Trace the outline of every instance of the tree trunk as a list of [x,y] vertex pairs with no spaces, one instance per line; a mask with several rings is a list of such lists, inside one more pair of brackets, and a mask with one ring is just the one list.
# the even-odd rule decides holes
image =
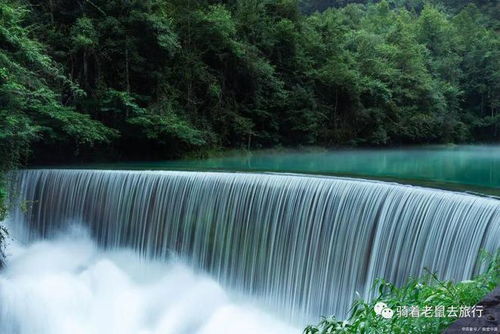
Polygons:
[[127,93],[130,93],[131,87],[130,89],[130,84],[129,65],[129,44],[128,37],[126,37],[125,56],[125,67],[126,85],[126,89]]
[[[131,90],[130,83],[129,64],[129,43],[128,36],[126,36],[125,56],[125,66],[126,86],[126,90],[129,95]],[[126,108],[125,113],[125,117],[128,118],[129,116],[128,112],[128,108]]]
[[49,0],[49,4],[50,14],[51,24],[54,25],[54,7],[53,0]]
[[83,71],[85,86],[89,87],[88,86],[88,66],[87,57],[87,53],[85,50],[83,53]]

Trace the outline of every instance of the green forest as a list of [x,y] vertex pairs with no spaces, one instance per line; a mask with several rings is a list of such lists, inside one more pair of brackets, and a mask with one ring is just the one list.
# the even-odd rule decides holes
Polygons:
[[1,0],[0,7],[0,161],[3,171],[22,162],[47,163],[100,160],[171,159],[190,153],[229,148],[252,149],[281,146],[372,146],[434,143],[495,142],[500,138],[500,66],[499,9],[496,1],[385,0],[381,1],[211,0]]

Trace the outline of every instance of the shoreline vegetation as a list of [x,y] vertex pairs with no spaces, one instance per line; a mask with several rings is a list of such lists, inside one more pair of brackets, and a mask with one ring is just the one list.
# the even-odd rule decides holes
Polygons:
[[[349,318],[345,321],[338,320],[333,317],[324,317],[317,326],[309,326],[304,330],[304,334],[338,334],[342,333],[363,334],[386,334],[404,334],[408,333],[417,334],[427,334],[440,333],[448,327],[460,317],[460,307],[473,307],[500,283],[500,252],[493,255],[485,253],[482,257],[482,263],[486,266],[486,270],[471,280],[459,282],[443,281],[439,279],[436,273],[428,273],[420,278],[410,279],[408,283],[401,287],[396,287],[390,283],[383,280],[378,280],[373,287],[378,293],[376,298],[369,302],[361,300],[356,301],[351,309]],[[398,316],[398,312],[406,308],[415,307],[420,313],[427,307],[433,312],[439,307],[444,307],[444,316],[438,317],[420,314]],[[375,304],[382,302],[394,312],[392,319],[387,319],[375,313]],[[456,311],[448,316],[448,312],[452,307]]]

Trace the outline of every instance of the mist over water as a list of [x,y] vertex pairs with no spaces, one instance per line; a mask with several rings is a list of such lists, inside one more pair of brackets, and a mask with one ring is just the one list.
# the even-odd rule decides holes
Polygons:
[[175,253],[191,268],[208,274],[223,287],[244,296],[252,296],[280,314],[288,322],[300,327],[305,323],[314,323],[323,315],[334,315],[340,319],[345,318],[357,294],[366,299],[373,296],[372,285],[375,279],[383,278],[398,285],[404,284],[409,276],[420,276],[426,268],[439,273],[442,279],[467,280],[482,269],[477,261],[481,248],[491,252],[498,248],[500,237],[500,201],[471,195],[384,183],[341,178],[260,174],[150,171],[26,170],[16,174],[12,182],[19,201],[28,204],[25,211],[20,203],[10,216],[14,224],[11,230],[26,240],[50,239],[73,222],[81,223],[100,247],[113,250],[127,247],[146,258],[167,261]]
[[69,231],[50,240],[38,241],[25,246],[12,242],[8,247],[8,265],[0,274],[0,333],[39,334],[86,334],[90,333],[123,334],[170,334],[217,334],[224,333],[255,334],[259,333],[286,334],[300,333],[301,331],[271,316],[269,310],[260,309],[256,303],[234,296],[209,277],[195,272],[182,262],[173,259],[166,262],[145,260],[132,251],[123,249],[107,251],[98,248],[83,229],[72,227]]
[[[465,280],[484,269],[478,261],[480,250],[495,251],[500,245],[500,202],[494,199],[453,192],[346,178],[267,174],[149,171],[54,170],[25,170],[12,175],[13,210],[9,216],[12,221],[11,231],[22,240],[32,242],[31,247],[12,247],[10,262],[0,281],[0,333],[218,333],[299,333],[306,323],[316,323],[322,314],[345,318],[356,295],[367,300],[373,296],[372,283],[379,277],[398,285],[404,284],[409,276],[420,276],[427,268],[438,273],[442,279]],[[81,232],[59,235],[75,222],[85,227],[91,237],[82,237]],[[183,261],[173,260],[173,254]],[[288,328],[290,323],[298,329]]]

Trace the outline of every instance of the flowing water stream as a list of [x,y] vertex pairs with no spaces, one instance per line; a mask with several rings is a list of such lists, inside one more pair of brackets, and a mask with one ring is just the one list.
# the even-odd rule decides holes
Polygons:
[[[332,177],[277,174],[227,173],[166,171],[40,170],[24,170],[13,176],[13,192],[23,205],[11,214],[10,228],[14,234],[29,246],[20,247],[2,278],[0,323],[16,326],[16,308],[31,297],[8,295],[11,289],[21,294],[47,288],[30,282],[30,267],[59,266],[59,261],[73,269],[68,272],[58,268],[60,275],[68,275],[84,293],[89,287],[101,286],[87,277],[103,276],[103,290],[114,303],[127,303],[128,291],[140,291],[130,299],[132,305],[138,297],[132,318],[140,326],[148,322],[144,306],[151,304],[156,317],[148,323],[160,326],[164,318],[161,310],[176,309],[188,318],[182,325],[184,329],[162,333],[208,333],[204,326],[218,326],[209,320],[221,310],[232,304],[232,296],[248,296],[257,306],[237,305],[233,314],[251,317],[256,324],[268,323],[277,329],[271,332],[290,331],[281,321],[300,327],[307,322],[315,322],[320,315],[345,316],[357,293],[366,298],[371,295],[371,283],[380,276],[397,284],[424,272],[424,267],[438,272],[441,278],[464,280],[481,270],[477,260],[481,249],[493,251],[500,247],[500,201],[468,194],[381,182]],[[60,241],[36,241],[54,238],[75,224],[88,230],[89,237],[84,239],[83,252],[70,249],[79,242],[66,242],[67,252]],[[138,283],[131,278],[139,272],[145,272],[150,260],[151,266],[164,266],[164,274],[146,284]],[[190,302],[206,306],[199,318],[177,305],[177,299],[190,298]],[[123,257],[119,261],[112,255],[124,248],[137,255],[130,256],[132,263],[139,263],[132,272],[123,269]],[[27,278],[27,288],[9,288],[17,274]],[[113,276],[124,290],[123,295],[114,296],[112,287],[107,291],[106,284],[113,286]],[[86,310],[105,297],[92,290],[95,295],[87,301]],[[166,296],[156,303],[145,297],[148,293]],[[59,255],[51,246],[63,251]],[[171,293],[178,295],[172,303]],[[183,273],[178,279],[176,269]],[[181,267],[172,264],[173,258]],[[63,333],[49,330],[45,333]],[[256,329],[253,333],[265,333]],[[89,253],[98,255],[85,257]]]

